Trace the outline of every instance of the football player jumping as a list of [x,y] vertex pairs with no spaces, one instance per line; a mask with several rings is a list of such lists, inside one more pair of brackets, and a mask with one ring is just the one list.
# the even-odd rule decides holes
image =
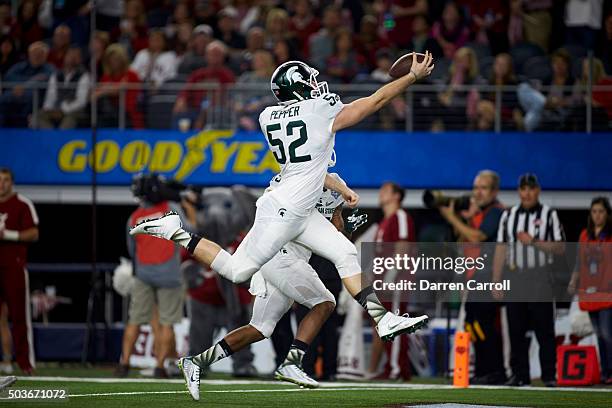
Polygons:
[[[236,283],[247,281],[281,250],[291,240],[308,248],[314,253],[331,261],[335,266],[347,290],[364,308],[376,323],[376,328],[382,340],[391,340],[399,334],[415,331],[427,321],[427,316],[412,317],[395,315],[384,308],[371,286],[362,287],[361,271],[355,245],[314,209],[323,187],[332,188],[327,182],[327,167],[335,142],[336,132],[354,125],[369,115],[376,112],[416,81],[429,76],[434,67],[432,55],[427,51],[424,59],[419,64],[414,53],[411,69],[409,73],[383,86],[371,95],[344,105],[337,94],[329,93],[327,82],[317,82],[317,70],[300,61],[290,61],[278,66],[271,78],[271,89],[280,104],[268,107],[260,114],[259,120],[262,131],[281,168],[281,181],[275,189],[258,200],[254,225],[234,254],[230,254],[214,242],[188,233],[182,228],[179,216],[171,213],[157,219],[143,221],[132,229],[131,234],[147,234],[170,240],[186,248],[198,261],[208,265],[222,276]],[[347,204],[354,206],[358,198],[356,194],[346,198]]]

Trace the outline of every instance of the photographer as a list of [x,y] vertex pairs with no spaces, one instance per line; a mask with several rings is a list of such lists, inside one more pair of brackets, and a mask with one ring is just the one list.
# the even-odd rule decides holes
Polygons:
[[167,183],[156,174],[136,177],[132,185],[133,195],[139,199],[139,206],[128,219],[127,232],[127,241],[128,251],[133,261],[135,277],[130,299],[129,320],[124,332],[120,363],[115,372],[116,376],[123,377],[127,376],[129,369],[129,360],[135,343],[139,334],[139,327],[150,322],[153,316],[154,307],[157,306],[159,319],[159,338],[155,340],[159,345],[156,355],[157,363],[153,374],[157,378],[168,378],[164,366],[164,360],[173,353],[172,347],[175,343],[173,325],[180,322],[183,316],[184,294],[185,292],[180,272],[180,249],[167,241],[146,235],[131,236],[128,231],[142,219],[158,217],[170,211],[174,211],[178,213],[187,229],[196,222],[195,206],[180,193],[177,184]]
[[[474,384],[503,384],[506,380],[503,362],[503,352],[500,319],[500,306],[492,300],[489,294],[483,295],[479,294],[477,299],[471,293],[465,305],[466,316],[465,321],[465,329],[469,332],[474,345],[475,353],[475,378],[469,381]],[[497,198],[499,190],[500,178],[496,172],[489,170],[482,170],[476,176],[473,183],[473,190],[469,209],[462,212],[467,221],[457,214],[455,207],[455,200],[451,199],[448,206],[438,206],[440,213],[457,233],[459,241],[472,243],[487,242],[495,242],[500,218],[504,210]],[[477,271],[468,272],[467,278],[490,283],[490,267],[482,271]],[[471,256],[483,256],[481,248],[475,247],[469,249],[474,252]]]

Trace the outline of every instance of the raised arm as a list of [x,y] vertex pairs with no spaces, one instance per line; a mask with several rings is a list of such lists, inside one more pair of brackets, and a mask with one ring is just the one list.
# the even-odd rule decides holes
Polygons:
[[368,97],[360,98],[345,106],[336,117],[333,124],[332,132],[336,132],[343,129],[351,126],[359,122],[371,114],[379,110],[393,99],[402,93],[406,88],[420,79],[427,77],[432,71],[434,67],[432,55],[427,51],[424,59],[420,64],[416,60],[416,54],[413,54],[413,59],[411,71],[407,74],[385,85]]

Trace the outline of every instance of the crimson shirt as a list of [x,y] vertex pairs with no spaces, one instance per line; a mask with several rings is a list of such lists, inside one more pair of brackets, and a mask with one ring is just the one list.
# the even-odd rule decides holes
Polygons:
[[[141,89],[130,88],[125,91],[125,108],[131,122],[131,126],[136,129],[144,129],[144,117],[138,105],[139,99],[141,93]],[[100,79],[100,83],[119,83],[138,84],[141,82],[136,72],[130,69],[128,69],[125,73],[116,75],[104,74]],[[111,99],[114,105],[118,106],[119,102],[119,96],[113,96]]]
[[413,221],[409,214],[401,208],[389,217],[382,220],[379,224],[376,236],[376,242],[389,242],[408,241],[415,242],[415,236]]
[[[219,95],[215,95],[215,91],[208,91],[201,89],[190,90],[190,88],[193,84],[204,83],[217,83],[221,86],[235,82],[235,77],[232,71],[225,67],[217,68],[204,67],[195,71],[189,76],[186,86],[179,94],[178,98],[186,100],[188,106],[192,109],[200,110],[202,100],[206,97],[211,98],[211,104],[219,103],[214,99],[219,99]],[[207,91],[209,94],[207,97]]]
[[[19,194],[15,194],[4,202],[0,202],[0,230],[4,224],[4,229],[19,231],[23,231],[38,225],[38,217],[33,204],[29,199]],[[0,266],[4,266],[22,268],[26,265],[27,259],[27,243],[11,241],[0,240]]]

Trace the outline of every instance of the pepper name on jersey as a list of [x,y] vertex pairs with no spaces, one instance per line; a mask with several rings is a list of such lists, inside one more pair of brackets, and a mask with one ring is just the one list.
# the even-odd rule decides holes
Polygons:
[[335,135],[332,131],[333,124],[336,116],[344,106],[337,95],[329,93],[316,98],[304,100],[285,106],[271,106],[265,109],[260,115],[259,120],[262,131],[266,138],[270,148],[281,167],[281,181],[272,193],[274,197],[290,210],[299,216],[305,216],[311,212],[320,198],[328,163],[331,156],[335,141]]

